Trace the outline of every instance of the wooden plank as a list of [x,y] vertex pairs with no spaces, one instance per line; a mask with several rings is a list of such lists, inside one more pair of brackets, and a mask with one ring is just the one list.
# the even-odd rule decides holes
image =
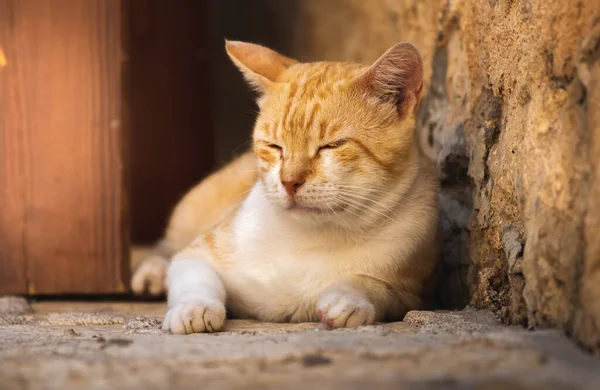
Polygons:
[[1,58],[0,67],[0,292],[21,294],[27,291],[25,256],[24,252],[24,230],[25,208],[24,190],[25,162],[22,158],[21,153],[25,141],[24,137],[23,126],[25,119],[20,82],[21,78],[15,69],[9,74],[12,64],[8,67],[6,56],[12,57],[12,53],[6,45],[10,37],[9,32],[10,24],[9,2],[5,0],[0,0],[0,54]]
[[[127,119],[129,155],[131,162],[131,213],[132,219],[131,234],[134,244],[150,244],[162,236],[171,210],[184,193],[214,168],[214,142],[211,117],[212,97],[209,63],[209,35],[208,2],[195,0],[160,1],[134,0],[125,2],[127,19],[123,25],[127,27],[125,51],[127,59],[124,78]],[[220,41],[218,50],[224,54],[224,43]]]
[[0,262],[0,293],[27,291],[32,294],[80,293],[112,293],[124,291],[128,277],[127,211],[125,206],[121,115],[120,0],[0,0],[0,45],[5,50],[6,64],[0,71],[0,138],[2,142],[0,160],[0,202],[3,211],[0,215],[0,247],[4,246]]

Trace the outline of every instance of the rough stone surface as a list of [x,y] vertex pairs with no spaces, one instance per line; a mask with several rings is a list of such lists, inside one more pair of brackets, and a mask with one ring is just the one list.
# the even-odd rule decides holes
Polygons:
[[29,304],[25,298],[16,296],[0,296],[0,314],[11,314],[18,315],[27,313],[31,312],[31,308]]
[[421,106],[419,117],[421,143],[438,166],[443,189],[441,199],[445,235],[443,275],[440,281],[440,300],[445,307],[460,307],[468,303],[494,311],[506,322],[537,327],[557,327],[571,332],[587,347],[600,351],[600,212],[596,204],[600,196],[600,2],[596,0],[492,0],[486,1],[456,0],[383,0],[363,1],[341,0],[306,0],[299,3],[295,53],[303,59],[332,59],[371,62],[396,41],[410,40],[420,48],[424,59],[426,96]]
[[[56,303],[34,304],[35,312],[24,323],[7,325],[6,321],[0,323],[0,389],[198,389],[315,389],[336,388],[359,389],[463,389],[467,388],[498,389],[597,389],[600,385],[600,361],[580,350],[560,332],[555,330],[533,331],[502,325],[491,312],[468,309],[460,312],[439,312],[415,311],[408,313],[405,322],[382,324],[354,329],[328,330],[320,324],[270,324],[236,320],[229,321],[225,333],[175,336],[160,329],[160,320],[166,308],[164,304]],[[14,315],[0,314],[0,320]],[[60,312],[74,308],[77,312]]]

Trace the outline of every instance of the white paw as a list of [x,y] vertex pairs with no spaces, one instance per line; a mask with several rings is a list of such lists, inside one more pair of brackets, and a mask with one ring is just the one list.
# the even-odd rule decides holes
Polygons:
[[354,327],[373,324],[375,316],[375,308],[365,297],[358,293],[343,291],[326,291],[320,298],[317,304],[317,314],[322,322],[333,328],[348,327]]
[[226,313],[224,305],[220,302],[216,300],[210,300],[197,300],[178,304],[168,311],[163,322],[162,328],[170,331],[175,334],[187,334],[194,333],[213,332],[221,330],[225,324]]
[[137,267],[131,280],[131,288],[135,295],[142,295],[146,293],[153,296],[158,296],[164,294],[166,291],[166,272],[169,265],[169,261],[161,256],[154,255],[143,259],[141,264]]

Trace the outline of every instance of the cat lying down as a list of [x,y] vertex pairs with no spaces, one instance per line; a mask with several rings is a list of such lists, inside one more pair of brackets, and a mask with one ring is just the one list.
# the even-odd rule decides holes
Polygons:
[[168,310],[162,327],[175,333],[212,332],[223,329],[227,313],[235,317],[280,322],[322,321],[332,327],[354,327],[384,320],[400,320],[408,310],[418,308],[430,299],[439,255],[440,239],[438,208],[438,188],[433,168],[419,149],[415,134],[415,112],[422,86],[422,60],[416,48],[408,43],[398,43],[370,66],[337,62],[300,63],[259,45],[231,41],[226,43],[227,52],[251,86],[259,92],[258,105],[260,110],[253,133],[253,149],[203,181],[188,193],[174,210],[165,239],[134,273],[132,288],[137,293],[161,294],[168,288]]

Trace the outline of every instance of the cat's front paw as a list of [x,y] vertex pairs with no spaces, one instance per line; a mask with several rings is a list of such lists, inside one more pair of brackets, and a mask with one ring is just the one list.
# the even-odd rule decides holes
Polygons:
[[204,301],[197,300],[177,304],[166,313],[162,328],[168,330],[175,334],[184,334],[210,332],[215,332],[221,330],[224,325],[226,317],[226,310],[222,303],[215,300],[208,300]]
[[354,327],[373,324],[375,316],[375,307],[364,297],[358,293],[346,291],[327,291],[320,298],[317,305],[317,314],[322,322],[333,328],[348,327]]
[[148,294],[152,296],[160,296],[166,292],[166,286],[165,282],[167,269],[169,265],[169,261],[161,256],[154,255],[144,259],[135,270],[131,282],[131,288],[135,295],[141,295]]

